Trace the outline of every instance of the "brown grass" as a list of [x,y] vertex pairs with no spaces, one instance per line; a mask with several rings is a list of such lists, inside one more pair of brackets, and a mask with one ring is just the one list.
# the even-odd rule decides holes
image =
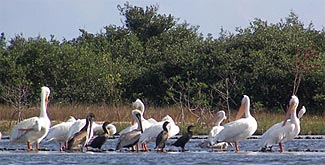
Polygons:
[[[116,126],[118,130],[120,130],[128,126],[131,120],[131,114],[132,106],[123,106],[117,107],[106,105],[58,105],[49,105],[48,109],[48,113],[53,125],[66,120],[71,116],[78,118],[84,118],[88,112],[94,113],[98,122],[109,121],[113,122]],[[182,131],[185,131],[188,125],[193,124],[197,126],[193,129],[196,134],[207,135],[214,123],[207,125],[200,125],[196,124],[197,118],[188,112],[185,112],[185,119],[186,123],[180,123],[180,110],[176,107],[155,107],[147,106],[144,118],[153,118],[158,121],[166,115],[170,115],[181,128]],[[301,134],[307,135],[310,134],[325,134],[325,115],[312,115],[307,112],[301,120]],[[284,116],[284,113],[272,113],[260,112],[258,113],[253,113],[253,115],[256,119],[258,123],[258,128],[255,134],[261,134],[274,124],[283,120]],[[9,134],[12,126],[9,121],[13,110],[10,106],[0,105],[0,131],[4,134]],[[39,107],[33,107],[23,111],[23,117],[27,118],[39,115]],[[236,114],[232,114],[230,119],[234,119]],[[225,121],[221,124],[224,124],[228,121]]]

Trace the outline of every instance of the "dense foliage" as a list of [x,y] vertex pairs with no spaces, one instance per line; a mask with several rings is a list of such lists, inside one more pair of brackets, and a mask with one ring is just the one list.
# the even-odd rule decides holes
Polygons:
[[[256,18],[247,28],[238,28],[234,35],[221,28],[220,35],[216,38],[210,35],[205,37],[198,32],[199,27],[193,26],[187,23],[178,23],[178,19],[170,15],[158,14],[158,6],[149,6],[145,8],[137,7],[127,3],[117,7],[124,19],[124,25],[120,27],[115,25],[105,26],[100,33],[92,34],[80,28],[80,36],[71,40],[57,41],[54,36],[49,40],[40,36],[26,39],[21,34],[8,40],[1,33],[0,44],[0,85],[15,88],[25,87],[29,92],[29,100],[38,101],[40,87],[44,85],[49,86],[52,90],[52,101],[59,103],[82,103],[115,104],[133,100],[139,97],[155,105],[178,104],[185,104],[189,107],[201,106],[210,109],[223,109],[225,105],[225,96],[230,99],[230,106],[237,107],[243,94],[249,95],[255,108],[266,108],[270,110],[280,110],[284,108],[293,92],[294,81],[297,76],[302,78],[297,94],[301,103],[311,108],[307,110],[323,113],[325,105],[325,31],[319,31],[314,29],[312,24],[306,27],[292,11],[287,18],[275,24],[269,24],[265,21]],[[0,94],[5,97],[4,87],[0,89]]]

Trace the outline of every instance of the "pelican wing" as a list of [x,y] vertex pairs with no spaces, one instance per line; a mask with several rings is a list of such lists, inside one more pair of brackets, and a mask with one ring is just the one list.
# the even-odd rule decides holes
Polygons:
[[270,146],[274,144],[278,144],[278,143],[287,141],[292,139],[298,135],[300,131],[300,127],[299,130],[299,132],[293,131],[297,129],[295,125],[290,121],[292,120],[288,120],[285,126],[281,126],[283,125],[283,121],[275,124],[271,127],[261,136],[260,147],[266,147]]
[[123,133],[120,137],[117,144],[116,149],[117,150],[118,150],[124,147],[124,148],[131,147],[136,144],[139,140],[141,133],[141,131],[135,130],[128,133],[124,134]]
[[68,133],[70,128],[74,122],[74,121],[69,119],[69,121],[60,123],[60,124],[55,125],[49,129],[49,133],[47,134],[46,139],[47,142],[55,140],[55,141],[60,142],[64,142],[68,140]]
[[217,135],[215,140],[218,142],[237,142],[241,140],[245,139],[249,137],[255,132],[257,128],[257,124],[255,119],[253,118],[242,118],[235,121],[228,123],[224,125],[224,129]]
[[170,123],[167,125],[168,129],[168,138],[170,138],[176,136],[180,131],[179,125],[178,127],[173,121],[172,123]]
[[96,131],[94,132],[101,130],[102,130],[102,125],[98,124],[95,122],[93,122],[92,129],[93,127],[93,131]]
[[159,122],[155,124],[145,130],[141,135],[139,141],[141,143],[145,143],[151,141],[155,141],[157,136],[159,135],[159,133],[163,131],[163,130],[162,126],[164,122]]
[[210,143],[211,144],[215,143],[214,142],[214,138],[224,129],[224,126],[214,126],[210,131],[208,136],[208,140]]
[[80,131],[85,125],[86,123],[86,119],[79,119],[73,123],[69,129],[68,134],[67,138],[68,136],[68,140],[69,139],[76,133]]
[[39,117],[33,117],[24,120],[17,124],[12,130],[10,136],[10,142],[13,143],[24,143],[28,141],[33,137],[35,136],[33,132],[38,132],[41,130],[40,126]]
[[138,128],[138,124],[136,123],[127,127],[118,133],[121,135],[132,131]]

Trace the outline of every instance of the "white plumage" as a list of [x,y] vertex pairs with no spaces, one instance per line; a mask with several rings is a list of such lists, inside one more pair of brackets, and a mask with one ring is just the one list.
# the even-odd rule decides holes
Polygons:
[[179,128],[175,123],[173,119],[168,115],[167,115],[162,119],[163,120],[154,124],[148,128],[144,130],[144,131],[141,135],[139,141],[141,143],[155,142],[156,140],[156,138],[161,131],[163,131],[163,127],[162,127],[164,122],[167,121],[170,123],[167,125],[168,133],[168,138],[170,138],[174,136],[179,133],[180,129]]
[[[285,120],[272,126],[261,136],[261,140],[259,146],[263,148],[264,149],[273,145],[274,144],[279,144],[280,148],[280,152],[284,152],[283,151],[282,143],[291,140],[297,136],[299,134],[300,130],[300,124],[299,117],[300,119],[302,117],[306,110],[304,106],[302,108],[299,112],[298,117],[299,115],[298,119],[296,115],[296,110],[299,103],[299,99],[295,96],[292,96],[290,101],[289,103],[289,107]],[[289,118],[290,115],[290,120]]]
[[[68,132],[68,139],[72,137],[75,133],[79,132],[86,124],[86,119],[77,119],[71,126]],[[102,125],[95,123],[97,122],[92,122],[92,129],[90,131],[90,138],[94,135],[94,131],[95,132],[102,129]]]
[[66,143],[69,139],[68,133],[70,128],[76,120],[73,116],[69,116],[71,117],[65,122],[62,122],[58,124],[51,127],[47,136],[46,135],[46,140],[47,142],[54,141],[58,142],[60,146],[59,147],[60,151],[62,151],[62,143],[63,143],[65,148],[67,147],[66,144]]
[[10,142],[13,143],[27,143],[28,150],[32,150],[33,149],[32,144],[36,142],[36,150],[40,149],[39,148],[39,144],[42,140],[47,134],[49,130],[51,123],[46,111],[47,109],[48,98],[50,93],[50,89],[47,87],[42,87],[41,90],[41,97],[40,116],[38,117],[34,117],[27,119],[24,120],[17,124],[12,130],[10,136]]
[[[136,101],[132,103],[132,107],[141,111],[142,117],[141,119],[142,123],[143,130],[147,129],[148,128],[153,124],[157,123],[157,121],[156,120],[152,118],[146,119],[144,119],[143,114],[144,116],[145,108],[144,103],[139,99],[136,100]],[[131,125],[127,127],[118,133],[121,135],[132,131],[138,128],[138,123],[136,122]]]
[[[215,139],[216,135],[218,135],[224,128],[224,126],[221,126],[222,121],[226,119],[227,119],[226,115],[224,111],[221,111],[217,112],[215,127],[214,125],[210,131],[207,139],[198,145],[202,148],[215,148],[224,149],[228,147],[228,143],[227,142],[223,142],[215,143]],[[215,119],[214,117],[213,119]]]
[[[224,125],[224,128],[215,138],[217,142],[224,142],[235,143],[236,151],[237,152],[239,151],[238,144],[238,142],[245,139],[251,137],[249,136],[253,135],[257,128],[257,123],[255,119],[250,113],[250,100],[248,96],[244,94],[243,100],[242,98],[241,106],[238,113],[236,117],[236,120],[228,123]],[[244,112],[245,114],[245,118],[240,118],[243,114]]]
[[221,126],[222,121],[226,119],[227,119],[227,118],[224,111],[221,111],[217,112],[217,118],[214,128],[213,126],[209,133],[208,137],[208,141],[209,141],[211,146],[215,143],[214,139],[216,136],[217,135],[224,129],[224,126]]

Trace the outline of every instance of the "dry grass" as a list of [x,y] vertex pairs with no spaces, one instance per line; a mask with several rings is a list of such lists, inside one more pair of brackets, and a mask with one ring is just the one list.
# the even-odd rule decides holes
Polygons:
[[[51,120],[53,125],[66,120],[71,116],[78,118],[84,118],[86,114],[90,112],[94,113],[96,117],[96,121],[102,122],[103,121],[111,121],[116,125],[118,130],[120,130],[128,126],[131,120],[131,106],[123,106],[117,107],[106,105],[49,105],[48,114]],[[162,119],[166,114],[170,115],[181,128],[182,131],[185,131],[187,126],[191,124],[196,125],[193,130],[196,134],[200,134],[207,135],[214,123],[207,125],[199,125],[195,124],[196,122],[196,118],[188,112],[185,112],[185,119],[186,123],[181,123],[180,110],[176,107],[153,107],[147,106],[144,118],[153,118],[158,120]],[[301,120],[301,133],[306,135],[311,134],[325,134],[325,115],[313,115],[306,113]],[[253,115],[257,120],[258,124],[258,128],[255,134],[259,135],[266,131],[269,127],[278,122],[282,121],[284,117],[284,113],[270,113],[260,112],[258,113],[253,113]],[[0,105],[0,131],[4,134],[9,134],[12,125],[10,125],[10,120],[13,109],[9,106],[4,105]],[[39,115],[39,107],[33,107],[23,111],[23,117],[27,118]],[[235,119],[235,113],[229,118],[231,119]],[[224,124],[228,121],[225,121],[221,124]]]

